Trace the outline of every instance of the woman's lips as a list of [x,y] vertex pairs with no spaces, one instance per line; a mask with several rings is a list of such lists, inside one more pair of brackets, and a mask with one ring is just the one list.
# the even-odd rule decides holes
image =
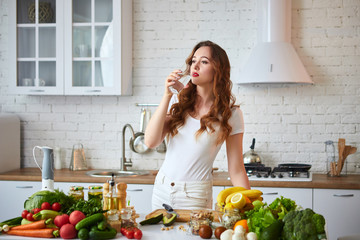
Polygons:
[[198,77],[200,75],[197,73],[193,73],[192,76],[194,77]]

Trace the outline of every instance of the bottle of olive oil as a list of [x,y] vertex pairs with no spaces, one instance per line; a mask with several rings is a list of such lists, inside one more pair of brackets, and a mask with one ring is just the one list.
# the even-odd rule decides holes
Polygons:
[[109,179],[109,190],[104,200],[104,207],[106,207],[105,210],[107,210],[107,214],[108,220],[113,221],[119,220],[119,212],[118,208],[120,199],[116,192],[115,180],[114,179],[114,174],[112,174],[112,177],[110,181]]

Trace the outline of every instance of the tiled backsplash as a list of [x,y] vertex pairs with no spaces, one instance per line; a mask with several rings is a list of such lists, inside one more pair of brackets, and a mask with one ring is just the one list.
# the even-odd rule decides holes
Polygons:
[[[0,0],[0,111],[19,115],[22,122],[22,167],[36,167],[32,157],[32,148],[36,145],[59,146],[62,150],[62,158],[66,168],[69,164],[72,145],[79,142],[84,144],[89,166],[95,168],[118,168],[121,155],[121,144],[122,128],[127,122],[139,131],[140,108],[135,103],[159,103],[163,91],[163,82],[169,72],[182,66],[184,60],[198,41],[208,39],[217,43],[227,51],[233,69],[242,68],[256,42],[256,1],[240,0],[202,1],[133,0],[133,96],[128,97],[52,96],[33,96],[11,95],[8,90],[8,39],[7,2],[12,0]],[[256,150],[262,157],[265,164],[272,166],[287,162],[309,163],[313,165],[312,170],[323,173],[326,169],[325,148],[325,140],[332,140],[336,142],[339,137],[345,138],[348,144],[360,147],[360,85],[359,12],[354,10],[360,7],[360,1],[317,1],[299,0],[292,3],[292,43],[316,85],[233,85],[233,91],[243,110],[245,119],[244,151],[248,151],[252,138],[257,139]],[[155,152],[142,155],[131,152],[126,142],[126,156],[132,160],[136,169],[159,169],[165,154]],[[227,170],[225,146],[223,146],[213,166]],[[355,163],[359,164],[360,155],[356,154],[349,157],[348,171],[354,171]]]

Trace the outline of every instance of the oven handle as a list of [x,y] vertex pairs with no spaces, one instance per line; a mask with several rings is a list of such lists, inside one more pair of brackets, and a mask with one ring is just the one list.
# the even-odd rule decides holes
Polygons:
[[270,192],[268,193],[264,193],[261,195],[278,195],[278,192]]

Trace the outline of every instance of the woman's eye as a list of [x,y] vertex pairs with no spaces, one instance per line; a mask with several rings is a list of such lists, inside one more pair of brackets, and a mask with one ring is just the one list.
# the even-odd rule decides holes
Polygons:
[[202,61],[203,64],[208,64],[208,62],[206,61]]

